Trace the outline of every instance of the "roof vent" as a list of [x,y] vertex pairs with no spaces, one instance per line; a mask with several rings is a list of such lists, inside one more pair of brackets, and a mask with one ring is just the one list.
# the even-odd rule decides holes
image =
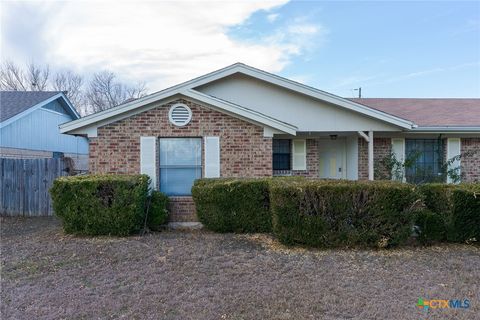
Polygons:
[[188,106],[184,104],[178,103],[179,104],[175,104],[170,108],[169,115],[169,121],[173,124],[177,126],[184,126],[188,124],[191,120],[192,116],[192,112]]

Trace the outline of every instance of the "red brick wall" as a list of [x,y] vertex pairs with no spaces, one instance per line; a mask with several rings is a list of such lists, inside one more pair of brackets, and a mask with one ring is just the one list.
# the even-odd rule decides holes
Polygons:
[[[359,138],[358,143],[358,180],[368,180],[368,143],[363,138]],[[374,138],[374,168],[386,157],[391,153],[391,138]],[[382,173],[387,175],[390,173],[384,172]]]
[[169,220],[173,222],[197,222],[198,220],[196,213],[195,204],[192,197],[170,197],[169,206],[168,211],[169,209]]
[[[89,159],[90,171],[94,173],[111,173],[130,174],[139,173],[140,167],[140,136],[171,137],[193,137],[220,136],[220,161],[222,177],[259,176],[272,176],[272,139],[263,137],[263,128],[239,119],[227,115],[190,101],[181,99],[170,103],[157,107],[108,125],[98,128],[98,137],[90,139],[90,152]],[[192,112],[192,121],[184,127],[178,127],[171,124],[168,119],[169,106],[179,102],[187,104]],[[178,209],[180,213],[172,212],[173,217],[183,217],[187,215],[182,213],[185,208],[192,208],[190,200],[184,198],[186,205],[180,205],[177,198],[171,206],[173,211]]]
[[461,161],[461,170],[464,182],[475,182],[480,181],[480,138],[461,138],[461,154],[464,155]]

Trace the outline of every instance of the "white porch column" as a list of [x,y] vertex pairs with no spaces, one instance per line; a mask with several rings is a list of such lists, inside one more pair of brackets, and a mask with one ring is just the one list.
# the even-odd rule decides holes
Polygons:
[[361,131],[358,131],[358,134],[364,138],[368,143],[368,179],[370,180],[374,180],[374,160],[373,143],[374,139],[373,138],[373,131],[368,131],[368,135]]
[[374,144],[373,131],[369,131],[368,134],[369,141],[368,142],[368,174],[369,180],[374,180]]

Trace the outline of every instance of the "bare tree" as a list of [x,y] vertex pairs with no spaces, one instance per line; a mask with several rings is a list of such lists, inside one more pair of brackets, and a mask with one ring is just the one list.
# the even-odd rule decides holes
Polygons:
[[0,89],[5,90],[28,91],[44,91],[48,89],[49,74],[50,74],[48,65],[40,67],[33,63],[30,63],[25,70],[20,67],[11,61],[5,61],[0,67]]
[[140,98],[146,95],[146,88],[144,83],[140,83],[136,85],[128,85],[117,80],[116,76],[113,72],[105,71],[95,73],[87,86],[85,86],[83,77],[69,70],[65,71],[57,72],[52,79],[48,65],[40,66],[33,63],[28,64],[25,69],[10,61],[6,61],[0,65],[0,90],[33,91],[43,91],[52,90],[64,92],[69,99],[77,109],[81,115],[104,110],[114,107],[128,100]]
[[3,90],[13,90],[24,91],[29,89],[27,84],[26,77],[22,69],[17,66],[17,65],[10,61],[5,61],[0,68],[0,88]]
[[94,74],[89,84],[86,94],[87,102],[92,112],[97,112],[102,111],[119,105],[128,100],[142,97],[146,95],[146,91],[145,84],[141,83],[134,86],[129,86],[117,81],[114,73],[107,71],[103,71]]
[[32,62],[27,67],[26,78],[29,85],[29,90],[36,91],[48,91],[48,84],[50,72],[48,64],[42,67],[38,66]]
[[61,72],[57,72],[52,82],[52,88],[56,91],[60,91],[64,92],[69,99],[81,114],[84,115],[87,113],[84,96],[83,89],[83,84],[84,82],[83,77],[70,71],[63,71]]

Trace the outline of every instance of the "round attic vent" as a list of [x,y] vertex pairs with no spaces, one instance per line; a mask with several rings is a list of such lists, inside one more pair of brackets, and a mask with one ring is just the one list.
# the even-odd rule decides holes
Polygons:
[[184,104],[178,103],[179,104],[175,104],[170,108],[169,113],[169,121],[173,124],[177,126],[184,126],[188,124],[191,120],[192,116],[192,112],[188,106]]

